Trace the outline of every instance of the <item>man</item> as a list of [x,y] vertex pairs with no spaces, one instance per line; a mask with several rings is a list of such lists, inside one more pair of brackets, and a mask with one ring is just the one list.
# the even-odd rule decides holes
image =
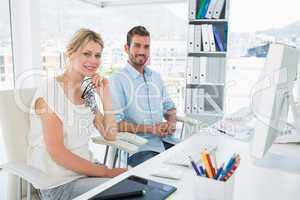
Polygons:
[[[176,129],[176,110],[175,105],[172,100],[168,97],[164,83],[160,75],[146,66],[150,52],[150,34],[143,26],[135,26],[127,33],[127,44],[124,46],[125,50],[128,55],[128,60],[125,66],[122,70],[111,77],[110,84],[116,118],[120,132],[130,132],[134,134],[138,134],[149,141],[147,144],[141,147],[139,152],[129,157],[128,162],[129,166],[135,166],[165,150],[163,139],[168,139],[172,136]],[[167,122],[162,122],[164,117]]]

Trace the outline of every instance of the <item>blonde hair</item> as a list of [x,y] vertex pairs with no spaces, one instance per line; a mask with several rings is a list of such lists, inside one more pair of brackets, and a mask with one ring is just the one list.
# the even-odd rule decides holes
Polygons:
[[69,42],[66,48],[66,52],[65,55],[68,59],[70,56],[70,55],[77,51],[78,51],[78,49],[84,46],[88,43],[92,41],[99,44],[103,50],[104,46],[104,44],[100,34],[97,33],[91,30],[83,28],[82,28],[77,31]]

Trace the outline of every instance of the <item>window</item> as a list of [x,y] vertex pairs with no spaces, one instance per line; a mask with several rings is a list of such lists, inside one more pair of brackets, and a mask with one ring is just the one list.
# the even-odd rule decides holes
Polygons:
[[7,0],[2,0],[4,1],[0,1],[0,31],[1,29],[0,36],[0,75],[1,79],[0,84],[0,90],[5,90],[14,88],[13,83],[14,85],[13,74],[12,51],[11,40],[10,19],[9,2],[8,0]]
[[4,75],[5,71],[5,68],[4,67],[0,67],[0,75]]
[[2,56],[4,55],[0,56],[0,65],[1,67],[4,66],[4,56]]
[[[251,106],[250,101],[251,95],[250,91],[255,85],[260,73],[264,66],[265,57],[268,50],[269,43],[274,42],[278,42],[292,45],[293,46],[300,47],[300,36],[297,27],[299,26],[300,14],[297,9],[298,9],[293,0],[288,0],[283,4],[272,6],[272,9],[268,9],[268,13],[266,15],[266,9],[272,4],[272,0],[258,1],[260,0],[247,1],[231,0],[230,15],[230,29],[228,50],[229,50],[227,66],[227,80],[226,111],[229,113],[233,112],[244,106]],[[291,15],[290,13],[296,13],[295,15]],[[254,10],[256,14],[252,14]],[[281,16],[277,14],[281,12]]]
[[186,27],[187,21],[187,3],[161,4],[112,7],[103,8],[89,4],[83,1],[73,0],[55,0],[51,1],[41,1],[40,17],[41,23],[42,52],[43,68],[56,67],[62,67],[64,64],[63,53],[66,45],[72,34],[80,28],[89,28],[100,33],[104,40],[105,46],[102,58],[101,72],[105,74],[109,75],[122,68],[128,58],[122,47],[126,42],[126,35],[129,29],[137,25],[143,25],[151,32],[151,65],[156,71],[160,72],[167,85],[169,94],[174,100],[179,111],[183,112],[183,91],[185,84],[184,70],[185,71],[186,44],[187,30],[181,27]]
[[[13,72],[12,53],[11,36],[10,23],[10,19],[9,0],[1,0],[0,3],[0,59],[0,91],[3,90],[11,89],[14,87]],[[5,199],[6,197],[7,185],[7,175],[2,173],[1,175],[0,173],[0,199]],[[2,139],[0,139],[0,162],[3,163],[4,161],[4,151],[3,146]]]

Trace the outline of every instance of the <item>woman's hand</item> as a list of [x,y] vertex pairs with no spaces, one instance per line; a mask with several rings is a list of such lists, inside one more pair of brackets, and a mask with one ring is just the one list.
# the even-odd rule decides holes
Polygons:
[[92,82],[94,87],[97,94],[101,96],[103,96],[99,94],[103,94],[103,90],[108,89],[109,85],[109,82],[107,78],[103,77],[98,74],[96,74],[91,77],[92,78]]

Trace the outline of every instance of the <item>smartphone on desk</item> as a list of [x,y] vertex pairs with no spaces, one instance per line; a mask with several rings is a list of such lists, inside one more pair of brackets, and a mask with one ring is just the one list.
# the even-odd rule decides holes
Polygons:
[[[121,199],[132,200],[151,200],[155,195],[155,200],[164,200],[174,192],[178,189],[177,188],[173,186],[146,179],[141,177],[135,176],[130,176],[125,179],[107,189],[93,197],[89,200],[101,200],[116,199],[123,200]],[[132,194],[137,194],[135,195],[129,196]]]

